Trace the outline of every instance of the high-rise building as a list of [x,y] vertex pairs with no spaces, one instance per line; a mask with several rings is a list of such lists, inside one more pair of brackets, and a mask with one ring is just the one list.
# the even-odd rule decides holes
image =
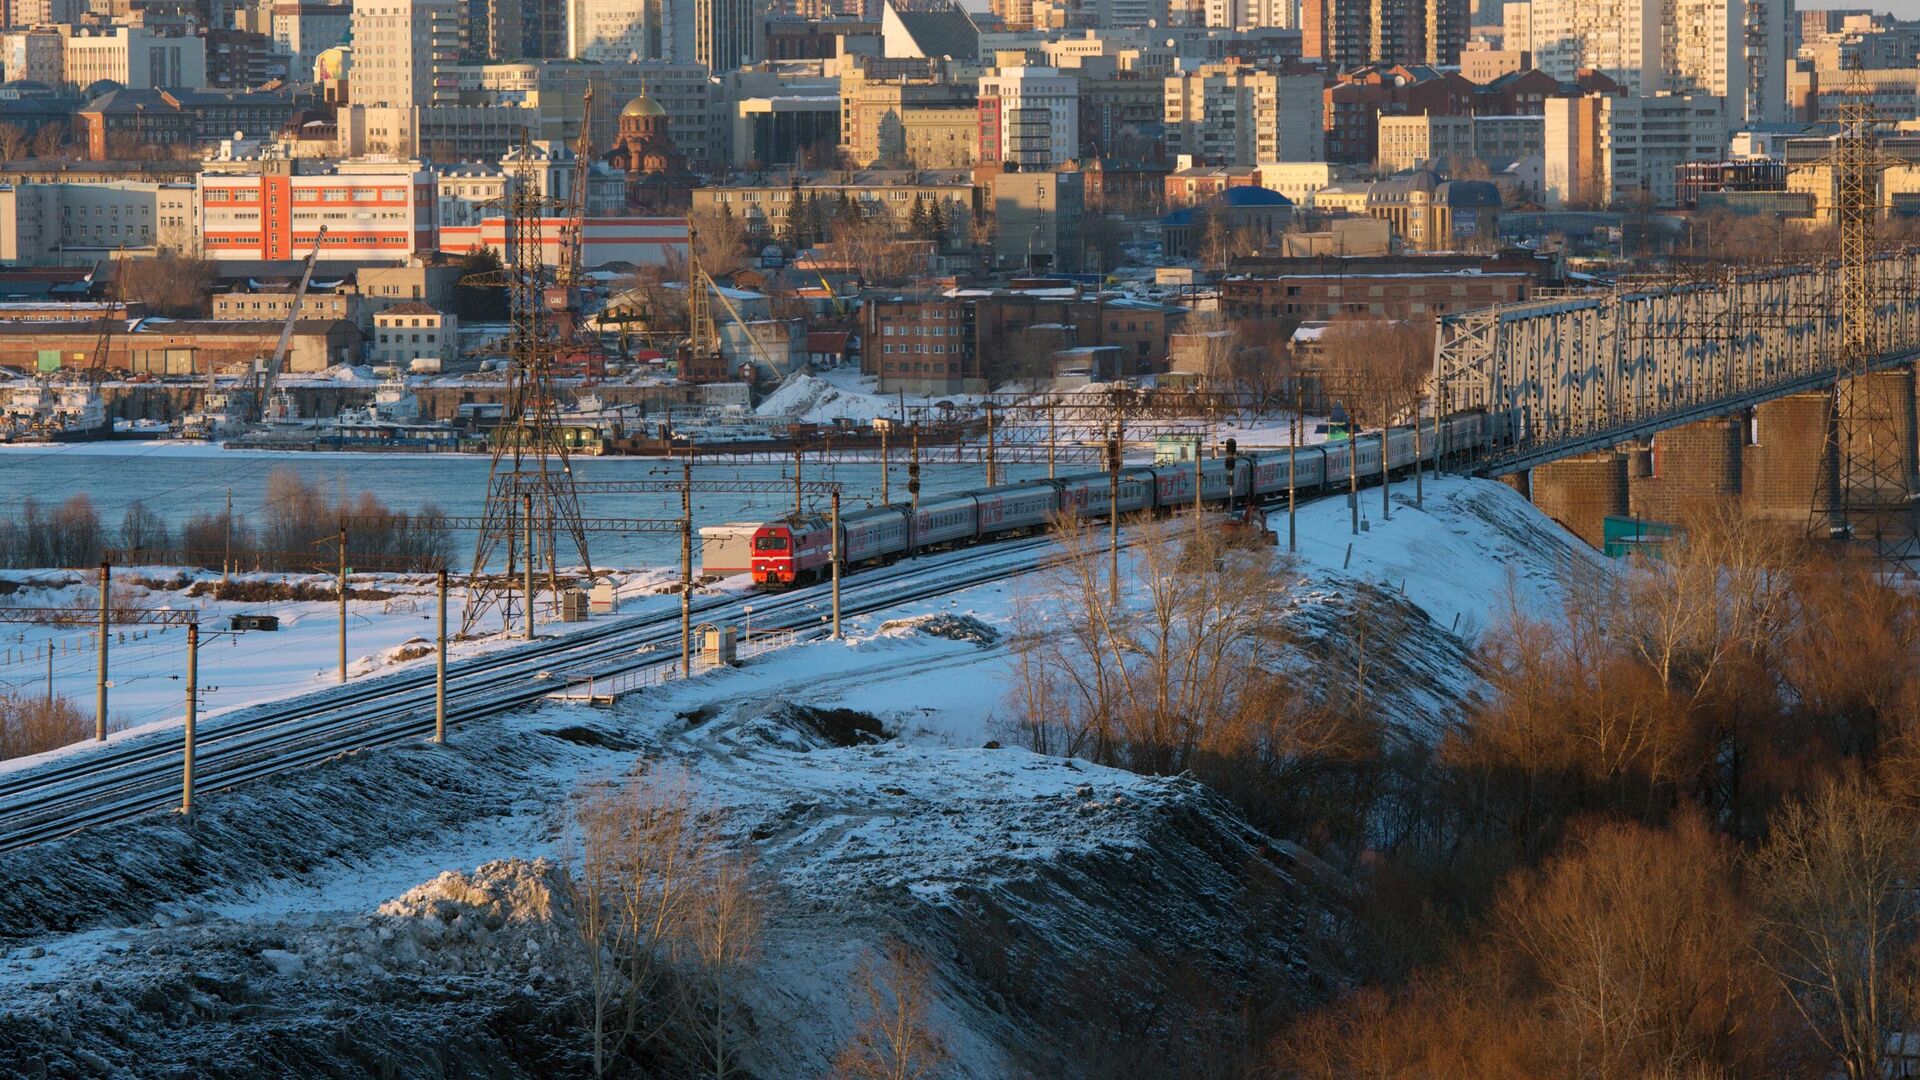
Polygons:
[[304,84],[312,79],[315,61],[323,50],[348,42],[351,31],[351,5],[343,3],[318,3],[307,0],[280,0],[271,7],[271,36],[279,51],[288,57],[290,80]]
[[[1079,80],[1050,67],[1016,67],[981,77],[979,84],[979,104],[982,127],[980,141],[982,163],[999,161],[1027,169],[1046,169],[1077,158],[1079,127],[1078,100]],[[997,150],[997,157],[988,157],[990,146]]]
[[1189,155],[1206,164],[1250,166],[1268,162],[1325,160],[1322,102],[1323,82],[1317,74],[1289,77],[1225,62],[1166,77],[1163,119],[1169,155]]
[[[675,55],[669,58],[683,62],[690,60],[703,65],[716,72],[727,72],[758,61],[764,53],[764,22],[760,15],[761,7],[752,0],[692,0],[694,38],[691,55]],[[672,0],[675,4],[686,5],[690,0]]]
[[[570,0],[567,7],[566,32],[566,55],[570,58],[612,63],[671,59],[674,39],[671,21],[677,13],[669,0]],[[677,0],[683,8],[686,0]]]
[[1501,42],[1502,49],[1525,52],[1534,50],[1532,20],[1532,6],[1530,2],[1508,2],[1501,11],[1503,31]]
[[472,62],[502,62],[525,59],[558,58],[567,54],[567,6],[564,0],[466,0],[468,6],[467,55]]
[[1631,97],[1596,94],[1547,100],[1543,132],[1544,186],[1549,206],[1627,206],[1645,199],[1657,206],[1673,206],[1677,195],[1677,165],[1695,161],[1719,159],[1725,153],[1725,122],[1721,99],[1703,94]]
[[1700,92],[1727,99],[1727,123],[1777,122],[1786,119],[1788,0],[1535,0],[1530,4],[1532,41],[1538,66],[1552,77],[1568,82],[1580,69],[1593,69],[1619,82],[1630,96]]
[[1238,30],[1262,28],[1296,28],[1299,21],[1297,0],[1205,0],[1205,24],[1210,27]]
[[351,101],[358,107],[426,107],[434,104],[440,78],[459,61],[463,48],[464,8],[460,0],[354,0],[351,28],[354,61],[349,75]]
[[1302,0],[1299,19],[1304,58],[1319,60],[1337,72],[1372,63],[1456,65],[1468,37],[1469,11],[1467,0]]

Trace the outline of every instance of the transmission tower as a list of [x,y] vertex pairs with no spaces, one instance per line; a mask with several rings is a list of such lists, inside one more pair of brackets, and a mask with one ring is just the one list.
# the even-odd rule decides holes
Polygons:
[[1857,61],[1850,73],[1839,110],[1840,131],[1823,161],[1833,172],[1834,214],[1838,230],[1837,306],[1841,321],[1841,351],[1810,527],[1813,534],[1858,545],[1899,572],[1911,570],[1920,554],[1920,531],[1914,515],[1907,418],[1911,399],[1902,379],[1872,374],[1879,349],[1875,324],[1879,287],[1873,264],[1881,172],[1891,163],[1881,150],[1875,131],[1870,92]]
[[[548,210],[572,211],[570,203],[542,194],[532,147],[523,133],[517,172],[505,200],[504,281],[509,295],[508,382],[501,422],[494,434],[486,500],[476,546],[462,630],[470,633],[488,611],[497,607],[506,627],[517,617],[531,620],[533,599],[526,587],[516,591],[516,570],[524,565],[526,581],[544,568],[548,590],[558,591],[558,551],[564,544],[590,575],[591,567],[574,475],[560,430],[553,369],[560,336],[572,322],[578,290],[548,271],[543,253]],[[489,566],[504,548],[505,574],[490,573]],[[549,297],[568,298],[555,308]],[[501,284],[490,274],[485,284]]]

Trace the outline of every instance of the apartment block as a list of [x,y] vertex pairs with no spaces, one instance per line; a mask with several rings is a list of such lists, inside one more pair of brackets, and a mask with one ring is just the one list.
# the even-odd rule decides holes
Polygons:
[[83,89],[105,79],[133,89],[168,88],[202,88],[208,86],[205,41],[200,37],[166,36],[143,27],[119,26],[74,32],[64,41],[63,74],[66,84]]
[[1686,162],[1718,159],[1725,153],[1723,105],[1719,99],[1705,95],[1679,95],[1645,98],[1596,95],[1548,100],[1543,132],[1544,184],[1548,205],[1594,207],[1629,205],[1645,200],[1657,206],[1673,206],[1677,196],[1677,166]]
[[1617,81],[1630,96],[1650,96],[1661,93],[1701,93],[1726,98],[1729,124],[1784,121],[1786,115],[1789,18],[1787,0],[1531,0],[1531,33],[1537,63],[1547,75],[1571,82],[1581,69],[1593,69]]
[[[979,160],[983,163],[1009,162],[1023,169],[1046,169],[1078,158],[1080,128],[1079,111],[1079,80],[1052,68],[1019,66],[981,77],[979,84],[980,149]],[[995,148],[989,157],[988,146]]]
[[456,0],[354,0],[351,24],[353,62],[349,73],[351,102],[364,107],[427,107],[443,101],[442,83],[463,52],[465,7]]
[[1280,75],[1230,63],[1204,65],[1194,71],[1165,77],[1164,120],[1169,155],[1191,155],[1196,161],[1224,165],[1253,165],[1265,162],[1323,160],[1326,153],[1320,105],[1324,88],[1318,75]]
[[1304,58],[1322,61],[1331,71],[1340,72],[1369,63],[1457,65],[1468,36],[1469,6],[1466,0],[1300,0],[1300,25]]
[[1380,116],[1378,166],[1389,171],[1403,171],[1428,163],[1441,164],[1479,160],[1497,172],[1519,159],[1541,155],[1544,137],[1544,119],[1538,116],[1437,116],[1433,115],[1399,116]]

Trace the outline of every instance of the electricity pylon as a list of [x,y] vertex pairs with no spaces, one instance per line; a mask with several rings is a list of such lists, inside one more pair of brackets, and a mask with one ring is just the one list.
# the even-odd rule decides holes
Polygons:
[[[508,372],[503,415],[493,438],[487,493],[462,621],[463,633],[472,631],[486,612],[498,606],[505,627],[514,624],[517,598],[528,608],[518,614],[532,624],[532,596],[515,579],[531,581],[543,564],[548,590],[557,591],[558,550],[564,544],[590,575],[591,563],[569,453],[561,433],[553,370],[558,345],[573,312],[553,309],[548,296],[574,297],[578,290],[549,272],[544,257],[545,226],[551,209],[571,213],[573,206],[538,191],[533,150],[523,133],[516,179],[505,199],[504,280],[509,298]],[[489,573],[489,565],[504,548],[505,574]],[[490,274],[485,284],[502,284]]]
[[1874,375],[1872,367],[1880,352],[1875,322],[1880,290],[1873,263],[1881,174],[1893,161],[1882,152],[1875,132],[1869,87],[1856,63],[1850,74],[1839,113],[1841,130],[1823,161],[1833,172],[1835,218],[1838,230],[1838,310],[1841,322],[1841,351],[1810,523],[1812,533],[1859,546],[1898,572],[1910,571],[1920,556],[1920,529],[1914,516],[1912,463],[1911,392],[1904,379]]

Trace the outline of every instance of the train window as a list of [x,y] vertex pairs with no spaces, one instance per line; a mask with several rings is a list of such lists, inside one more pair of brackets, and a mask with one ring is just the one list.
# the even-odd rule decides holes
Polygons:
[[764,536],[755,539],[754,544],[756,550],[767,551],[783,551],[788,549],[787,537],[783,536]]

